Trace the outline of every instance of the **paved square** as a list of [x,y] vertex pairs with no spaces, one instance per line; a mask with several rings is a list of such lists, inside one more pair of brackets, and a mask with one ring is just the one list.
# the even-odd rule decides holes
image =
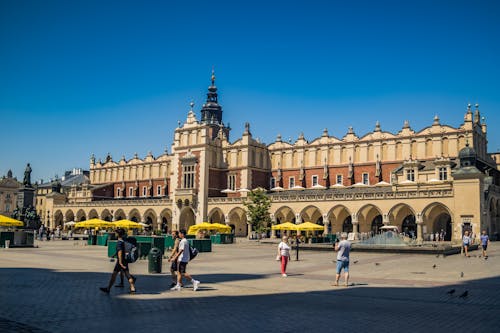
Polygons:
[[[201,253],[188,265],[188,271],[201,281],[200,289],[196,293],[188,286],[179,292],[169,291],[170,279],[164,259],[162,274],[148,274],[146,259],[130,265],[131,271],[137,278],[137,295],[127,295],[127,289],[114,288],[109,296],[104,294],[97,287],[106,286],[114,264],[106,256],[108,248],[99,246],[85,246],[82,242],[64,241],[38,242],[39,248],[25,249],[0,249],[0,332],[22,332],[115,331],[120,328],[123,332],[154,330],[169,332],[210,332],[223,330],[227,332],[296,332],[349,330],[358,332],[365,331],[496,331],[500,326],[500,243],[492,243],[489,249],[489,259],[478,258],[480,251],[473,251],[471,259],[456,255],[443,258],[432,255],[351,253],[351,286],[347,288],[330,286],[334,273],[334,253],[328,252],[300,251],[300,261],[291,261],[288,269],[289,277],[283,278],[279,273],[279,263],[275,261],[276,250],[274,245],[243,241],[233,245],[213,245],[213,253]],[[451,289],[457,290],[453,295],[446,294]],[[458,297],[467,290],[468,297]]]

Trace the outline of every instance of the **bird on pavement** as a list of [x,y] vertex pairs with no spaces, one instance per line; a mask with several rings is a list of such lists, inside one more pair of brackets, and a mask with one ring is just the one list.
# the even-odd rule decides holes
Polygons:
[[433,268],[434,269],[438,266],[435,264],[432,266]]
[[466,298],[468,295],[468,291],[463,292],[459,297],[462,298]]
[[376,262],[375,264],[376,266],[380,265],[380,263]]
[[437,253],[436,258],[439,258],[440,254],[438,254]]
[[464,273],[462,271],[460,274],[461,279],[462,278],[464,277]]
[[358,260],[357,260],[353,262],[354,264],[358,263]]
[[452,289],[448,291],[447,294],[452,295],[454,294],[456,290],[454,289]]

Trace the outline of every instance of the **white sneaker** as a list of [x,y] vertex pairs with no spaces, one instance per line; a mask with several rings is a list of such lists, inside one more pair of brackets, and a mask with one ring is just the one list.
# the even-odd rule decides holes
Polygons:
[[197,291],[198,287],[200,283],[201,282],[197,280],[193,280],[193,291]]
[[177,285],[169,289],[172,291],[181,291],[181,287],[178,283]]
[[287,274],[282,274],[282,277],[287,277]]

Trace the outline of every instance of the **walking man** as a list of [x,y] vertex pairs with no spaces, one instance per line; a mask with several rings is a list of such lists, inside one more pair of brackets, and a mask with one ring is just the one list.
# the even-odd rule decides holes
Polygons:
[[347,233],[343,232],[341,236],[342,241],[338,242],[338,239],[335,245],[335,251],[337,251],[336,278],[334,286],[338,286],[341,273],[342,269],[344,270],[344,274],[345,284],[346,288],[348,286],[349,274],[349,256],[351,245],[347,238]]
[[172,260],[177,262],[178,271],[177,274],[177,284],[170,289],[176,291],[181,291],[181,287],[182,277],[190,279],[193,285],[193,291],[197,291],[200,281],[196,280],[190,275],[186,272],[186,268],[188,263],[190,259],[190,252],[189,243],[187,239],[185,238],[186,232],[185,230],[180,230],[179,235],[181,240],[179,244],[178,252],[176,254],[172,259]]
[[135,283],[135,278],[130,275],[128,267],[128,263],[125,258],[125,244],[124,240],[125,234],[125,230],[120,228],[116,230],[118,239],[116,247],[116,254],[117,258],[115,266],[108,285],[107,287],[102,287],[99,289],[108,295],[116,279],[117,275],[121,272],[126,276],[130,285],[130,293],[133,294],[136,292]]
[[173,230],[172,235],[174,242],[171,254],[168,260],[171,263],[170,268],[171,275],[172,281],[170,288],[176,287],[177,283],[177,275],[178,267],[177,260],[174,260],[179,250],[179,245],[181,240],[179,237],[179,233],[178,231],[174,231]]
[[486,230],[484,230],[483,229],[482,234],[480,237],[482,248],[482,254],[485,259],[488,259],[487,250],[487,248],[489,244],[489,237],[486,232]]

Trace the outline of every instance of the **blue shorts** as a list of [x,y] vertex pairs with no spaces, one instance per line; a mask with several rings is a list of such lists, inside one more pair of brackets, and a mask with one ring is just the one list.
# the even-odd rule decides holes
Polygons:
[[349,261],[342,261],[338,260],[337,262],[336,269],[336,273],[339,274],[340,274],[341,270],[344,269],[344,272],[347,273],[349,272]]

